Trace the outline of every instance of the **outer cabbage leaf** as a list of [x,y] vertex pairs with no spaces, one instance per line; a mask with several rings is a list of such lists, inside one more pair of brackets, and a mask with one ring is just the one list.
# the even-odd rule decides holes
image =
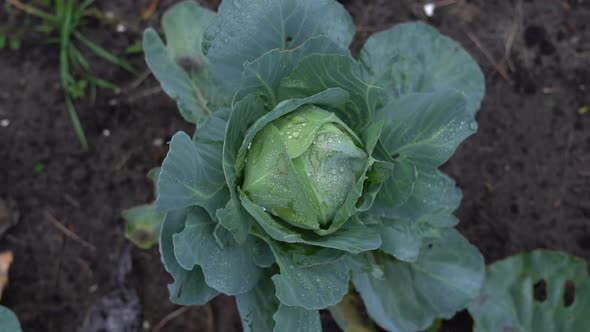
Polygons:
[[273,316],[278,309],[279,303],[278,299],[274,296],[275,290],[274,285],[272,281],[270,272],[265,272],[261,277],[256,287],[245,293],[236,296],[236,302],[242,321],[242,325],[244,332],[268,331],[274,331],[275,323]]
[[424,23],[417,22],[400,24],[392,28],[376,34],[370,37],[361,52],[360,59],[364,79],[373,84],[383,87],[386,95],[384,103],[408,93],[417,92],[433,92],[447,90],[450,86],[466,97],[466,111],[473,116],[478,110],[485,91],[484,77],[478,65],[473,59],[459,44],[447,37],[442,35],[434,28]]
[[446,92],[414,93],[403,95],[378,111],[376,117],[384,122],[383,134],[380,138],[384,153],[395,158],[393,162],[395,166],[392,177],[385,182],[366,218],[379,220],[380,224],[380,231],[383,236],[383,250],[401,260],[416,261],[424,237],[438,234],[437,228],[454,226],[458,219],[451,214],[459,207],[462,196],[454,181],[436,168],[450,157],[461,142],[475,131],[476,125],[471,114],[466,111],[463,95],[448,90]]
[[321,326],[318,311],[311,311],[296,307],[291,307],[280,304],[279,300],[274,296],[275,288],[268,272],[260,281],[257,286],[250,291],[236,296],[237,303],[240,314],[242,318],[242,324],[245,332],[265,331],[286,332],[321,332]]
[[430,93],[413,93],[404,95],[388,104],[376,113],[376,118],[384,123],[383,134],[380,139],[389,155],[402,156],[416,164],[425,165],[435,167],[439,166],[450,158],[460,143],[476,131],[477,125],[472,114],[467,111],[464,97],[460,94],[449,90]]
[[224,208],[217,211],[217,216],[221,225],[230,231],[234,236],[238,243],[243,243],[248,235],[248,231],[251,223],[251,217],[243,208],[240,203],[236,188],[237,175],[235,169],[236,159],[244,137],[247,131],[259,117],[265,114],[264,106],[261,100],[254,96],[249,96],[236,104],[229,117],[223,145],[223,170],[230,194],[230,200]]
[[423,242],[428,238],[436,237],[440,235],[440,229],[429,223],[428,219],[424,219],[416,221],[404,220],[394,220],[382,219],[378,228],[383,240],[382,245],[380,249],[400,260],[406,262],[415,262],[419,257],[420,251],[423,246]]
[[187,270],[199,265],[202,269],[207,285],[225,294],[234,295],[246,292],[253,288],[257,283],[261,274],[261,269],[257,266],[253,256],[254,244],[254,239],[247,240],[242,246],[238,244],[225,229],[217,227],[217,225],[203,209],[196,207],[188,210],[185,228],[182,232],[173,235],[174,253],[180,265]]
[[276,295],[282,304],[289,306],[302,307],[308,310],[321,309],[334,305],[339,302],[347,292],[350,278],[350,268],[344,259],[328,255],[329,259],[324,262],[319,261],[312,265],[308,266],[297,266],[290,246],[269,240],[270,245],[281,273],[272,277],[276,288]]
[[341,5],[332,0],[236,0],[222,2],[218,10],[219,20],[206,31],[204,47],[206,55],[211,64],[212,77],[218,82],[223,84],[231,94],[239,87],[244,63],[255,60],[267,52],[274,49],[286,50],[296,48],[312,37],[322,35],[344,49],[348,48],[354,34],[354,27],[351,17]]
[[223,97],[209,80],[208,75],[208,65],[201,48],[203,36],[206,28],[215,21],[216,17],[214,13],[199,6],[195,1],[190,0],[179,3],[164,13],[162,23],[167,42],[165,46],[154,29],[147,29],[144,34],[143,45],[147,63],[153,73],[160,82],[165,92],[177,102],[181,114],[188,122],[195,123],[212,113],[211,105],[225,105],[228,98]]
[[281,80],[292,72],[302,59],[312,54],[335,54],[339,55],[350,56],[349,50],[339,46],[323,35],[311,38],[298,47],[286,50],[276,49],[269,51],[253,61],[245,63],[240,88],[234,98],[234,102],[240,100],[248,95],[254,94],[259,96],[265,100],[268,108],[274,108],[278,100],[278,90]]
[[172,275],[174,282],[168,286],[170,294],[170,300],[174,303],[181,305],[199,305],[204,304],[214,297],[220,293],[208,286],[205,282],[202,270],[198,265],[190,270],[183,269],[174,255],[173,235],[177,233],[182,232],[185,227],[186,213],[185,209],[168,213],[162,226],[160,241],[160,252],[162,261],[167,271]]
[[301,98],[315,94],[330,88],[342,88],[350,94],[350,101],[342,108],[334,109],[335,114],[351,128],[357,132],[361,132],[373,122],[378,89],[363,82],[357,75],[357,62],[349,56],[320,54],[313,54],[299,62],[291,74],[282,81],[279,90],[279,101],[294,98]]
[[396,206],[394,202],[388,203],[392,205],[387,206],[387,201],[382,199],[379,194],[375,203],[369,213],[373,215],[395,220],[399,219],[411,221],[416,221],[433,216],[442,217],[447,217],[444,222],[438,222],[444,227],[453,227],[457,222],[457,218],[451,215],[459,206],[462,198],[462,194],[460,190],[456,185],[454,180],[437,169],[424,167],[417,170],[417,178],[412,189],[412,192],[403,204]]
[[330,235],[325,236],[321,236],[312,232],[290,226],[284,222],[275,219],[263,209],[250,201],[246,195],[241,195],[241,200],[244,207],[256,220],[266,233],[274,239],[278,241],[290,243],[300,243],[341,250],[353,253],[359,253],[365,251],[377,249],[381,244],[381,238],[374,227],[369,227],[356,220],[350,220],[336,232]]
[[218,145],[221,146],[224,144],[224,138],[228,120],[231,110],[228,108],[220,108],[214,112],[211,116],[199,123],[194,135],[193,140],[197,143]]
[[[394,165],[393,173],[391,177],[385,180],[375,199],[373,211],[377,212],[383,208],[387,209],[404,204],[412,194],[418,177],[418,170],[415,164],[403,156],[399,156],[390,162]],[[384,159],[388,160],[386,156]]]
[[399,261],[382,254],[374,255],[375,263],[381,267],[383,274],[380,278],[369,273],[357,272],[353,273],[353,282],[364,301],[368,312],[372,319],[384,329],[394,332],[413,332],[427,329],[435,318],[442,317],[448,318],[464,307],[477,296],[484,279],[484,265],[483,258],[476,248],[472,246],[453,228],[441,232],[441,237],[432,239],[423,248],[417,261],[411,264]]
[[274,316],[276,323],[275,332],[320,332],[322,331],[319,313],[317,310],[308,310],[298,307],[293,307],[282,304],[280,304],[278,310]]
[[226,187],[225,178],[222,167],[222,153],[221,146],[214,144],[194,143],[189,136],[183,132],[178,132],[172,138],[169,151],[163,163],[158,183],[158,189],[157,208],[162,212],[178,210],[195,205],[205,208],[214,219],[217,208],[221,208],[227,201],[229,197]]
[[[12,311],[5,307],[0,306],[0,332],[22,332],[21,326],[16,316]],[[319,323],[319,316],[318,321]]]
[[[469,305],[468,309],[475,322],[474,332],[516,331],[523,332],[554,331],[567,332],[590,331],[590,281],[587,270],[587,264],[585,260],[560,253],[543,250],[536,250],[532,252],[511,257],[492,264],[487,267],[485,284],[478,298]],[[545,281],[547,298],[542,301],[535,300],[534,291],[534,285],[541,281]],[[565,293],[567,282],[574,290],[573,301],[568,307],[565,303]]]

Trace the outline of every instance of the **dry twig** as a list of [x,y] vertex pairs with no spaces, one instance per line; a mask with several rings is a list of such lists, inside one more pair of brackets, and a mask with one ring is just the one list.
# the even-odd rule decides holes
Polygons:
[[470,40],[474,43],[486,58],[492,65],[502,78],[511,84],[513,84],[513,81],[502,65],[498,63],[487,49],[483,45],[479,39],[473,34],[470,32],[466,32],[466,34]]
[[516,37],[522,25],[523,13],[523,0],[518,0],[515,7],[515,15],[514,20],[507,38],[505,44],[505,53],[503,58],[500,64],[507,63],[511,70],[514,70],[514,65],[510,59],[512,48]]
[[168,323],[175,318],[183,314],[188,311],[191,307],[189,306],[184,306],[175,310],[167,315],[157,324],[153,327],[152,332],[158,332]]
[[75,233],[65,226],[56,218],[52,214],[45,210],[45,215],[47,220],[55,227],[60,231],[66,236],[88,249],[92,251],[96,251],[96,247],[83,239]]

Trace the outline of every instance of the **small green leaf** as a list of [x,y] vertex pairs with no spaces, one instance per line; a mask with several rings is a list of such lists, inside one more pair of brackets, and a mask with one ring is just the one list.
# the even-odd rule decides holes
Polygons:
[[[552,331],[567,332],[590,331],[590,281],[587,270],[586,260],[561,253],[542,250],[536,250],[532,252],[514,256],[492,264],[487,267],[485,284],[478,298],[469,305],[469,312],[475,321],[474,332],[518,331],[523,332]],[[535,299],[535,284],[544,282],[546,298]],[[569,286],[573,292],[567,295],[566,290]],[[570,299],[569,306],[566,302],[567,296],[572,296]]]
[[131,44],[125,49],[125,53],[133,55],[140,54],[144,53],[143,52],[143,47],[142,42],[141,40],[137,40]]
[[301,307],[308,310],[321,309],[334,305],[339,302],[348,291],[348,285],[350,277],[350,270],[344,259],[332,260],[325,264],[318,264],[306,267],[297,266],[289,249],[280,244],[271,240],[270,245],[281,273],[272,277],[276,288],[276,295],[283,305]]
[[214,144],[194,143],[188,135],[183,132],[179,132],[172,137],[169,151],[163,163],[158,183],[158,191],[157,206],[159,211],[164,212],[178,210],[195,205],[205,208],[214,219],[216,210],[223,207],[229,197],[225,184],[225,178],[222,168],[222,152],[220,146]]
[[341,5],[331,0],[234,0],[221,2],[218,12],[218,20],[206,31],[204,45],[206,55],[211,64],[211,73],[216,82],[222,84],[232,93],[239,88],[244,63],[255,60],[267,52],[274,49],[285,50],[296,48],[312,37],[323,35],[340,47],[347,49],[354,35],[354,27],[351,17]]
[[47,166],[43,163],[39,162],[34,165],[34,171],[37,173],[43,173],[45,171],[46,167]]
[[148,249],[158,243],[162,223],[166,215],[156,211],[156,204],[147,204],[145,205],[137,206],[123,211],[122,215],[126,222],[126,230],[125,234],[127,238],[141,249]]
[[21,42],[20,38],[14,37],[9,39],[9,48],[12,50],[17,50],[21,48],[21,46],[22,42]]
[[478,65],[468,53],[464,51],[462,47],[448,37],[442,35],[434,28],[424,23],[417,22],[400,24],[392,28],[371,36],[361,51],[360,60],[362,67],[363,78],[369,82],[384,88],[387,96],[384,100],[384,104],[407,93],[418,92],[434,92],[452,89],[456,90],[466,97],[466,111],[473,116],[478,110],[485,91],[484,77]]
[[202,269],[198,265],[190,270],[186,270],[182,268],[177,260],[174,252],[173,235],[183,231],[185,227],[186,214],[186,210],[169,212],[163,223],[160,240],[160,252],[162,260],[167,272],[170,273],[174,280],[172,284],[168,285],[168,289],[170,293],[170,300],[174,303],[181,305],[199,305],[207,303],[208,301],[219,294],[219,292],[206,285]]
[[[184,230],[177,234],[173,235],[174,251],[176,257],[183,268],[190,269],[197,265],[202,268],[207,285],[225,294],[234,295],[246,292],[256,286],[261,274],[261,269],[256,265],[253,255],[254,241],[250,240],[241,245],[234,241],[233,237],[224,235],[228,232],[222,228],[216,228],[216,224],[202,208],[191,208],[188,213]],[[218,240],[222,241],[223,247],[219,246]]]
[[422,248],[418,260],[414,263],[405,263],[380,253],[374,257],[375,263],[381,266],[384,274],[379,278],[369,273],[357,272],[353,274],[353,282],[364,301],[369,315],[384,329],[395,332],[412,332],[427,329],[435,318],[442,317],[449,318],[465,306],[477,296],[484,279],[484,264],[482,255],[454,229],[447,229],[437,238],[430,239]]
[[20,324],[15,314],[10,310],[4,306],[0,306],[0,332],[22,332]]
[[350,56],[319,54],[313,54],[300,61],[291,74],[282,80],[279,90],[279,101],[294,98],[301,98],[315,94],[330,88],[342,88],[350,94],[350,100],[344,107],[335,109],[336,115],[350,127],[357,132],[364,130],[367,126],[373,122],[375,106],[377,99],[377,89],[364,83],[356,74],[357,63]]

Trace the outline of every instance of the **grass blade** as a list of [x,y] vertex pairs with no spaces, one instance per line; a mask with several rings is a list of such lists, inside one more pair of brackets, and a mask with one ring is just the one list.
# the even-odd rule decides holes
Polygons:
[[74,37],[84,44],[86,46],[93,52],[97,55],[108,61],[121,67],[134,74],[137,74],[137,72],[129,63],[122,59],[115,56],[111,53],[107,51],[102,48],[84,37],[80,32],[74,31],[73,33]]
[[97,77],[88,75],[87,79],[92,83],[101,88],[104,88],[114,90],[114,91],[119,89],[120,88],[116,85],[108,81],[101,79]]
[[81,124],[76,110],[71,99],[67,93],[65,93],[66,105],[74,130],[84,150],[88,150],[88,143],[83,129]]
[[83,71],[90,72],[92,71],[90,65],[84,57],[76,47],[72,44],[70,44],[69,47],[69,55],[72,60],[72,64],[77,65],[79,70]]

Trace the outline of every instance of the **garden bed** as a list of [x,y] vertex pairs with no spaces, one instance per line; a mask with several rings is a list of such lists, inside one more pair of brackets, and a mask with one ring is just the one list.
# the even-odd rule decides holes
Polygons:
[[[0,128],[0,199],[9,202],[11,216],[19,222],[0,238],[0,250],[12,249],[15,257],[2,303],[14,310],[22,322],[24,331],[77,331],[97,301],[121,287],[118,277],[121,257],[129,245],[124,236],[124,223],[120,215],[122,210],[152,200],[152,185],[145,175],[150,168],[160,165],[167,151],[165,142],[178,130],[191,131],[176,110],[175,104],[158,89],[158,84],[151,76],[139,84],[138,78],[100,60],[94,61],[97,74],[118,83],[124,90],[119,94],[100,90],[95,105],[83,100],[78,106],[91,150],[84,152],[74,134],[59,85],[58,50],[34,34],[27,34],[19,51],[0,50],[0,119],[10,121]],[[437,9],[431,18],[426,17],[422,7],[409,0],[341,0],[354,17],[359,32],[352,47],[356,52],[369,34],[407,20],[425,20],[461,43],[478,62],[486,75],[487,93],[478,116],[479,132],[467,140],[444,167],[463,190],[464,198],[457,214],[461,220],[460,231],[484,253],[487,263],[534,248],[555,248],[590,260],[590,114],[584,114],[583,107],[590,104],[590,4],[578,1],[462,1]],[[158,249],[144,251],[132,248],[132,268],[125,285],[139,294],[145,330],[153,330],[178,307],[168,302],[166,284],[170,279],[160,263]],[[179,311],[160,331],[206,331],[213,326],[216,331],[238,331],[240,324],[232,298],[219,297],[208,306]],[[126,47],[141,38],[139,29],[118,33],[114,26],[98,24],[84,28],[85,36],[117,54],[123,54]],[[98,1],[97,7],[127,21],[134,21],[148,2]],[[444,327],[450,331],[470,331],[468,317],[465,313]],[[159,15],[175,1],[162,1],[156,15],[140,26],[157,25]],[[142,71],[147,70],[140,55],[128,57]],[[323,316],[325,324],[333,326],[327,314]]]

